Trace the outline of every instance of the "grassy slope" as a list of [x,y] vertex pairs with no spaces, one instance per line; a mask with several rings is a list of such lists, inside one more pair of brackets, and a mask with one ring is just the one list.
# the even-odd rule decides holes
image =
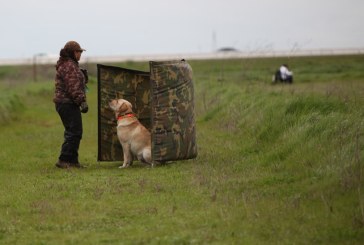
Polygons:
[[[263,59],[212,61],[190,61],[195,73],[197,126],[199,155],[197,159],[151,169],[138,165],[126,170],[116,169],[118,163],[96,163],[97,120],[96,115],[96,83],[92,84],[89,96],[91,111],[83,117],[85,129],[80,151],[81,160],[90,166],[85,170],[58,170],[54,166],[62,139],[62,126],[51,102],[53,84],[49,82],[31,84],[24,87],[8,86],[21,99],[11,123],[3,123],[0,130],[0,244],[128,244],[213,243],[236,244],[360,244],[364,237],[363,159],[364,97],[364,56],[342,57],[292,58],[288,61],[295,73],[296,83],[292,86],[270,86],[269,82],[277,64],[287,62],[283,59]],[[127,63],[127,67],[147,70],[147,64]]]

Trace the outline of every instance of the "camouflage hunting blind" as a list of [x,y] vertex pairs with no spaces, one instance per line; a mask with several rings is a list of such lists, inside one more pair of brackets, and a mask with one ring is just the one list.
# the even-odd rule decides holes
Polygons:
[[117,122],[114,113],[109,107],[109,102],[113,99],[126,99],[132,104],[134,112],[139,120],[151,133],[152,157],[153,161],[170,161],[196,158],[197,152],[194,107],[194,90],[191,67],[185,60],[180,61],[150,62],[150,72],[146,72],[99,64],[97,65],[98,73],[98,161],[121,161],[123,157],[121,144],[119,142],[116,131]]

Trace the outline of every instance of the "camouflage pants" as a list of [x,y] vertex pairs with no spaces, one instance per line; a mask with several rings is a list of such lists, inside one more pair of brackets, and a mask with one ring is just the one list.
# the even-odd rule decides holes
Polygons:
[[61,151],[59,158],[59,160],[72,163],[78,163],[78,151],[83,132],[82,121],[81,113],[79,108],[76,104],[64,103],[56,103],[56,109],[61,119],[65,129],[64,134],[64,143],[62,144]]

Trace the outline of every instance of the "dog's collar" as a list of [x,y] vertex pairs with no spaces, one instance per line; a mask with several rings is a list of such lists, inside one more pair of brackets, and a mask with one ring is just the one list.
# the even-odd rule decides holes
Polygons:
[[135,114],[131,113],[129,113],[124,115],[118,116],[117,120],[122,120],[120,119],[135,117]]

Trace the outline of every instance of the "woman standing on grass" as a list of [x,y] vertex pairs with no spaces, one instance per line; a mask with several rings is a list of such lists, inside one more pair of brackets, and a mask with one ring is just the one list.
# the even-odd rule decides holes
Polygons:
[[85,92],[88,79],[87,71],[80,68],[78,61],[80,60],[82,52],[85,51],[76,41],[70,41],[65,44],[64,48],[60,50],[60,57],[56,65],[55,90],[55,95],[53,100],[57,111],[61,119],[65,129],[64,134],[64,142],[61,148],[61,152],[56,166],[60,168],[67,168],[74,167],[79,168],[84,167],[79,163],[78,156],[78,151],[83,132],[81,112],[83,113],[87,113],[88,109]]

